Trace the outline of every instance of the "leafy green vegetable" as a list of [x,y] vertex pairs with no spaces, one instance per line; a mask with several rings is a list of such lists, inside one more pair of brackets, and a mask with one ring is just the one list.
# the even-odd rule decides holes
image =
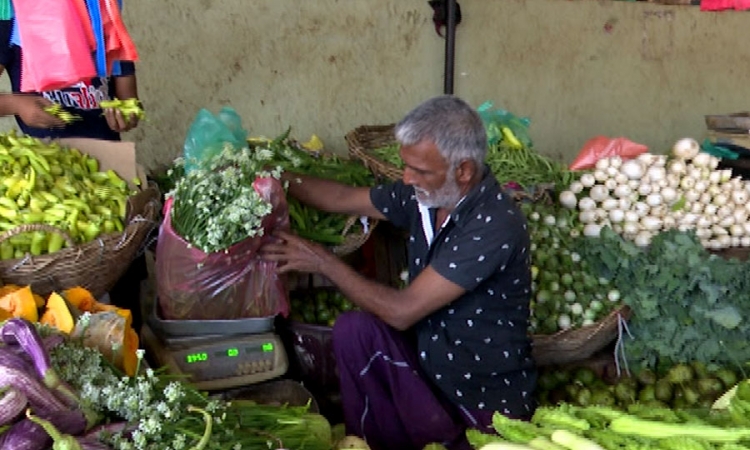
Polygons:
[[707,364],[739,365],[739,361],[750,361],[750,341],[746,338],[750,332],[750,321],[743,319],[750,316],[750,262],[722,258],[707,252],[693,233],[670,230],[656,235],[648,249],[642,249],[625,240],[608,228],[604,228],[599,239],[589,240],[578,250],[584,260],[623,293],[622,300],[633,309],[633,316],[630,320],[630,330],[635,339],[624,339],[625,351],[629,362],[653,367],[662,360],[668,362],[682,362],[697,361]]

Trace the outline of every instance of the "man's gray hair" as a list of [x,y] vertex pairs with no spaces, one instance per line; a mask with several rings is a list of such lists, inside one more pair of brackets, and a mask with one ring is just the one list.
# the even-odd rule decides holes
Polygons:
[[482,120],[477,111],[464,101],[457,97],[449,95],[444,95],[429,99],[410,111],[395,127],[395,136],[398,142],[404,145],[414,145],[424,140],[430,140],[434,142],[441,154],[449,163],[453,167],[457,167],[460,162],[467,159],[475,161],[479,169],[483,166],[487,151],[487,140],[486,133]]

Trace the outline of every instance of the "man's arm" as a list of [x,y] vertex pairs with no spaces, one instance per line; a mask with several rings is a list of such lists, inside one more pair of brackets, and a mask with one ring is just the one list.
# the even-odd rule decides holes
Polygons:
[[288,233],[279,233],[282,242],[265,245],[262,251],[264,259],[280,262],[280,273],[295,271],[322,274],[333,282],[348,299],[361,308],[372,313],[391,326],[400,330],[406,330],[423,318],[460,297],[466,291],[428,267],[406,288],[401,290],[387,286],[364,277],[323,247]]
[[386,217],[372,204],[369,187],[354,187],[333,181],[306,176],[288,172],[283,172],[282,181],[289,181],[289,194],[304,203],[323,211],[337,213],[366,216],[382,220]]

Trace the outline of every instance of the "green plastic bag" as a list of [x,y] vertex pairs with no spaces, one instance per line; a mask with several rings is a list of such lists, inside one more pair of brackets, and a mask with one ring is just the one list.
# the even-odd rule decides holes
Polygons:
[[248,132],[242,127],[241,118],[232,107],[224,107],[215,115],[204,108],[199,111],[188,131],[183,150],[183,156],[185,160],[185,169],[186,173],[218,154],[227,146],[236,149],[246,148]]
[[496,145],[504,139],[502,128],[508,127],[525,148],[532,148],[532,142],[528,132],[528,128],[530,124],[530,118],[521,118],[503,109],[493,109],[493,105],[491,101],[486,101],[476,109],[484,123],[487,134],[488,142],[490,146]]

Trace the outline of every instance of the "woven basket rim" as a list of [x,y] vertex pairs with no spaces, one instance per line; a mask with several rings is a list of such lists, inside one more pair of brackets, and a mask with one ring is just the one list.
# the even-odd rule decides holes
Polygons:
[[617,336],[618,324],[621,318],[625,320],[629,319],[632,311],[627,305],[621,305],[613,310],[605,317],[596,323],[573,329],[563,330],[547,335],[532,334],[532,351],[537,365],[543,365],[567,363],[586,359],[609,344]]
[[367,217],[368,223],[367,232],[348,233],[349,229],[360,219],[360,216],[350,216],[347,220],[347,225],[343,231],[344,238],[344,242],[332,248],[331,251],[338,256],[344,256],[352,253],[359,249],[370,237],[379,220]]
[[393,131],[395,124],[387,125],[365,125],[358,127],[346,134],[345,139],[348,145],[350,155],[360,160],[367,167],[371,170],[376,177],[383,177],[394,181],[402,178],[403,170],[372,155],[371,151],[389,144],[373,146],[371,142],[383,142],[396,143],[395,138],[393,135]]

